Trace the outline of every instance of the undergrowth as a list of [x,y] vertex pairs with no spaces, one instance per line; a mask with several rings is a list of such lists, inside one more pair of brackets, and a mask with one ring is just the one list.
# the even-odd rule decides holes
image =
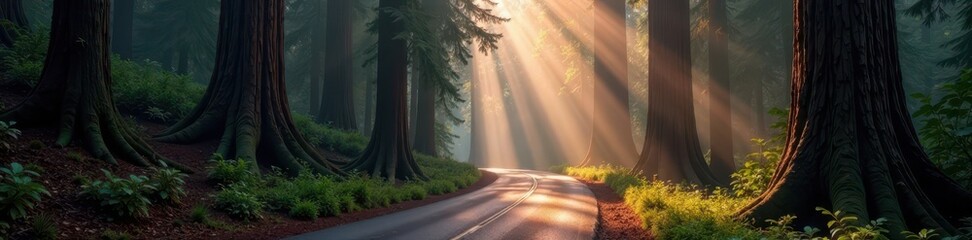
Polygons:
[[254,163],[250,161],[228,160],[217,157],[209,171],[210,179],[222,187],[215,195],[216,201],[214,207],[236,218],[246,220],[258,220],[267,212],[274,212],[288,215],[300,219],[312,220],[318,217],[336,216],[344,213],[366,209],[379,208],[406,201],[423,199],[430,195],[450,193],[475,183],[480,178],[480,172],[474,166],[452,160],[416,155],[417,161],[425,173],[430,177],[430,181],[416,181],[393,183],[388,181],[354,173],[346,177],[338,178],[316,174],[309,171],[304,171],[293,177],[287,176],[278,169],[273,169],[259,177],[251,172]]

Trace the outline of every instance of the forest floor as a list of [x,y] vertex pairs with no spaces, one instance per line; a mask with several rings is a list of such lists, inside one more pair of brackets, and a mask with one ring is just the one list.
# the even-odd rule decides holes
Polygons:
[[[118,176],[126,178],[130,174],[151,176],[151,170],[124,163],[113,165],[93,158],[81,148],[73,145],[63,148],[52,147],[57,132],[53,127],[33,128],[24,128],[18,124],[23,133],[21,137],[13,143],[14,148],[7,152],[0,152],[0,164],[6,166],[13,162],[36,165],[42,169],[39,177],[34,179],[44,184],[51,193],[50,197],[45,196],[35,209],[30,212],[31,216],[48,216],[56,222],[60,239],[96,239],[107,231],[129,234],[138,239],[275,239],[357,221],[426,205],[477,190],[490,184],[498,178],[495,174],[483,171],[480,179],[469,187],[447,194],[430,196],[422,200],[409,201],[393,204],[388,207],[352,212],[333,217],[325,217],[312,221],[295,220],[282,213],[273,212],[265,214],[263,219],[250,222],[235,220],[217,211],[211,211],[213,220],[225,223],[225,227],[215,228],[191,221],[190,215],[194,207],[212,205],[212,195],[217,190],[215,185],[207,180],[206,171],[207,162],[217,145],[216,140],[189,145],[167,144],[149,140],[150,145],[161,155],[185,165],[195,171],[186,178],[185,190],[187,194],[180,205],[153,204],[150,210],[150,217],[139,220],[112,220],[102,209],[80,197],[80,178],[103,179],[102,169],[109,170]],[[12,107],[27,96],[27,91],[0,90],[0,100],[4,106]],[[10,232],[13,239],[28,238],[29,223],[23,221],[13,225]],[[163,130],[166,126],[139,120],[137,124],[146,137]],[[41,148],[29,146],[37,140],[45,146]],[[68,156],[77,153],[84,157],[80,159]],[[338,155],[322,150],[328,156]]]
[[577,178],[578,180],[586,184],[594,194],[596,198],[599,212],[598,217],[598,223],[595,235],[595,239],[603,240],[616,239],[652,239],[650,234],[646,229],[642,228],[643,222],[639,217],[629,206],[625,204],[624,199],[606,184],[601,182],[593,182]]

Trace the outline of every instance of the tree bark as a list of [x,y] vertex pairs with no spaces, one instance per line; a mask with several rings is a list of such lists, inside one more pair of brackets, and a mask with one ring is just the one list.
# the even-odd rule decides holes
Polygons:
[[[0,21],[5,20],[24,31],[29,31],[30,27],[24,11],[22,0],[5,0],[0,3]],[[0,45],[7,47],[12,47],[18,35],[17,30],[8,28],[0,25]]]
[[594,0],[596,29],[594,46],[595,56],[594,70],[596,77],[592,98],[596,105],[593,111],[593,130],[589,151],[582,165],[596,165],[609,164],[627,166],[632,166],[637,158],[638,154],[632,136],[631,120],[629,106],[629,94],[627,56],[626,15],[626,0]]
[[366,83],[365,98],[365,122],[364,126],[365,128],[364,135],[369,136],[371,135],[374,127],[374,122],[375,100],[376,99],[375,92],[375,83],[369,79]]
[[692,72],[690,40],[689,1],[650,1],[649,6],[649,30],[650,34],[649,49],[655,49],[649,53],[648,104],[647,126],[643,151],[633,171],[649,177],[653,176],[658,179],[707,185],[715,185],[719,184],[707,166],[702,153],[697,133],[694,110],[692,86]]
[[709,116],[711,159],[710,168],[717,179],[723,183],[729,183],[731,175],[736,169],[733,151],[733,133],[731,95],[731,71],[729,67],[728,21],[726,0],[709,0],[709,78],[709,93],[710,109]]
[[[324,110],[322,108],[322,101],[324,106],[331,104],[329,101],[322,99],[322,85],[321,76],[326,73],[328,74],[332,71],[325,63],[325,53],[324,44],[331,44],[330,39],[325,39],[325,35],[334,35],[332,34],[326,34],[326,31],[332,31],[332,21],[328,19],[326,28],[314,28],[310,41],[310,67],[307,68],[310,86],[309,91],[309,105],[308,114],[316,118],[318,122],[331,125],[332,121],[323,118],[322,114]],[[323,12],[325,8],[324,4],[336,2],[347,2],[345,1],[312,1],[314,4],[314,10],[321,13],[315,15],[318,19],[314,19],[315,22],[322,23],[325,15]],[[329,12],[326,16],[330,16]]]
[[487,164],[484,152],[487,141],[484,137],[484,122],[483,109],[482,78],[483,76],[481,63],[484,64],[488,62],[489,57],[477,51],[470,60],[470,67],[472,72],[470,80],[469,94],[470,94],[470,150],[467,162],[478,167],[483,167]]
[[353,48],[352,7],[353,1],[328,1],[327,39],[325,65],[325,90],[319,114],[322,122],[329,123],[336,128],[353,131],[357,129],[357,123],[355,115],[353,88],[354,79],[353,74],[354,63],[353,58]]
[[431,156],[438,156],[436,146],[436,108],[435,99],[437,95],[435,86],[426,79],[419,78],[417,82],[418,95],[412,97],[416,101],[415,133],[415,142],[413,146],[413,150],[419,153]]
[[133,58],[133,34],[134,16],[135,0],[115,0],[115,5],[113,10],[112,23],[112,41],[111,43],[113,52],[120,55],[121,58],[128,60]]
[[113,102],[111,91],[110,54],[108,43],[108,30],[110,5],[109,0],[90,0],[84,1],[56,0],[53,7],[51,36],[43,71],[37,85],[30,95],[21,103],[8,111],[0,113],[0,119],[17,121],[28,124],[43,124],[57,120],[59,132],[55,145],[64,147],[73,141],[91,153],[94,157],[116,165],[118,157],[138,166],[153,166],[162,163],[185,170],[183,166],[160,157],[139,136],[118,112]]
[[216,152],[227,158],[258,162],[254,166],[279,167],[291,174],[296,174],[306,166],[319,173],[341,174],[335,165],[339,162],[325,159],[302,137],[293,123],[287,99],[283,61],[283,26],[284,0],[253,1],[247,0],[223,0],[221,4],[216,66],[206,94],[190,115],[158,136],[161,141],[180,143],[188,143],[220,137],[220,143]]
[[898,57],[894,1],[837,1],[797,0],[795,4],[795,56],[789,131],[782,159],[767,191],[741,212],[742,218],[756,220],[777,218],[782,215],[815,216],[814,208],[818,206],[840,211],[859,217],[859,225],[883,217],[891,239],[904,239],[899,233],[905,230],[935,229],[944,235],[957,234],[954,225],[960,217],[972,216],[972,208],[967,207],[972,195],[935,168],[919,143],[907,108]]
[[345,166],[345,169],[361,171],[372,175],[390,180],[423,180],[428,179],[422,172],[412,154],[408,136],[407,82],[408,78],[408,52],[406,40],[397,37],[405,31],[404,21],[400,18],[396,17],[394,13],[400,13],[405,8],[405,1],[397,0],[379,0],[378,17],[376,22],[378,30],[377,61],[378,69],[377,96],[375,114],[375,126],[368,146],[362,156]]

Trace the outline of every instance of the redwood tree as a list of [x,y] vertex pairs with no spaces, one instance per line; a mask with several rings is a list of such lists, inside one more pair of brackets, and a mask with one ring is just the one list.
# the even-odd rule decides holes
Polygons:
[[378,71],[376,87],[376,98],[375,119],[370,142],[362,155],[344,167],[345,169],[362,171],[377,177],[394,180],[427,179],[416,162],[411,150],[408,135],[407,83],[408,79],[408,51],[406,39],[400,37],[405,31],[405,23],[403,18],[396,16],[401,14],[406,6],[406,1],[398,0],[380,0],[376,24],[378,36],[377,51],[377,63]]
[[138,166],[150,166],[165,162],[170,166],[182,167],[159,157],[139,136],[118,112],[113,102],[111,91],[110,56],[108,31],[110,4],[110,0],[58,0],[54,2],[51,33],[47,56],[41,76],[35,88],[23,102],[8,111],[0,112],[0,119],[18,121],[22,123],[39,124],[57,122],[59,133],[55,145],[64,147],[73,141],[88,151],[95,157],[115,164],[118,157]]
[[327,31],[324,64],[324,89],[318,114],[320,122],[327,123],[334,127],[345,130],[357,130],[357,124],[355,115],[353,89],[353,69],[354,65],[352,39],[353,35],[352,20],[352,7],[353,1],[327,1]]
[[814,208],[818,206],[841,211],[859,217],[859,225],[880,218],[887,219],[885,227],[893,239],[900,239],[902,230],[935,229],[946,235],[957,233],[953,225],[959,217],[972,216],[972,195],[942,173],[933,165],[919,143],[906,103],[898,57],[894,1],[810,0],[797,0],[795,4],[795,35],[791,109],[787,141],[781,161],[767,191],[741,212],[744,219],[775,219],[782,215],[815,216]]
[[632,130],[629,106],[629,94],[627,56],[626,15],[626,0],[594,0],[595,14],[595,41],[594,45],[595,57],[594,69],[596,77],[592,98],[595,103],[593,114],[593,131],[588,153],[582,165],[593,165],[610,164],[630,166],[637,159],[638,154],[631,134]]
[[257,162],[266,167],[275,166],[294,174],[306,166],[319,173],[339,173],[334,163],[324,158],[299,133],[293,123],[285,89],[283,58],[283,24],[284,0],[253,1],[249,0],[222,0],[221,5],[216,66],[207,91],[202,100],[188,116],[156,137],[163,142],[188,143],[219,137],[220,141],[217,153],[225,157]]
[[[13,26],[24,30],[28,30],[30,29],[23,5],[22,0],[4,0],[0,2],[0,21],[9,21]],[[0,45],[7,47],[11,47],[16,39],[17,33],[15,29],[10,29],[6,26],[0,25]]]
[[692,183],[710,185],[718,183],[706,164],[701,149],[697,133],[694,110],[692,86],[689,9],[689,1],[650,1],[648,5],[649,49],[648,109],[647,126],[643,151],[633,171],[650,177],[654,175],[661,180],[682,181]]
[[735,170],[735,163],[733,153],[733,129],[731,109],[730,83],[731,73],[729,66],[728,33],[729,29],[726,0],[709,0],[709,22],[709,80],[710,122],[709,120],[710,134],[711,164],[710,168],[719,181],[727,184],[730,180],[730,176]]
[[112,41],[111,45],[113,52],[120,55],[124,59],[131,59],[133,56],[133,30],[135,6],[135,0],[114,0],[115,2],[112,18]]

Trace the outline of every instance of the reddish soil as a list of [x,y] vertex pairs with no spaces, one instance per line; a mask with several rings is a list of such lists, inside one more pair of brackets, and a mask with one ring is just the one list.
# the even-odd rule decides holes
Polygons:
[[578,179],[589,187],[597,199],[599,212],[598,217],[598,224],[594,239],[653,239],[648,231],[642,228],[643,222],[635,213],[632,209],[625,204],[623,199],[612,189],[604,183],[594,182]]
[[[254,222],[244,222],[231,219],[213,210],[213,219],[230,224],[229,230],[215,229],[190,221],[189,216],[193,206],[209,206],[215,187],[206,180],[205,171],[206,161],[215,150],[217,142],[212,141],[189,145],[178,145],[149,141],[154,149],[163,156],[185,165],[194,171],[186,180],[185,189],[188,195],[182,199],[183,204],[176,206],[154,204],[150,210],[150,217],[142,220],[109,220],[106,214],[94,204],[79,198],[80,186],[77,180],[81,177],[96,179],[104,178],[101,169],[108,169],[118,176],[126,177],[130,174],[151,175],[151,171],[122,162],[118,165],[112,165],[90,157],[84,150],[72,145],[65,148],[50,147],[57,135],[55,128],[22,128],[23,134],[10,152],[0,152],[0,164],[6,166],[12,162],[35,165],[42,169],[40,177],[36,179],[44,184],[53,196],[44,198],[33,211],[29,215],[49,215],[56,221],[60,239],[89,239],[96,238],[109,229],[130,234],[139,239],[275,239],[357,221],[422,206],[480,189],[496,180],[496,175],[488,172],[483,172],[481,179],[472,185],[453,193],[428,197],[422,200],[404,202],[385,208],[346,213],[336,217],[321,218],[314,221],[302,221],[290,219],[284,213],[267,213],[262,221]],[[9,108],[25,97],[24,91],[0,90],[0,102]],[[12,224],[10,237],[14,239],[29,238],[29,221]],[[165,126],[147,122],[140,122],[139,126],[146,136],[161,131]],[[71,160],[66,156],[73,151],[86,157],[82,161]],[[37,140],[45,146],[39,149],[31,149],[29,142]],[[339,157],[335,153],[323,152],[328,156]]]

